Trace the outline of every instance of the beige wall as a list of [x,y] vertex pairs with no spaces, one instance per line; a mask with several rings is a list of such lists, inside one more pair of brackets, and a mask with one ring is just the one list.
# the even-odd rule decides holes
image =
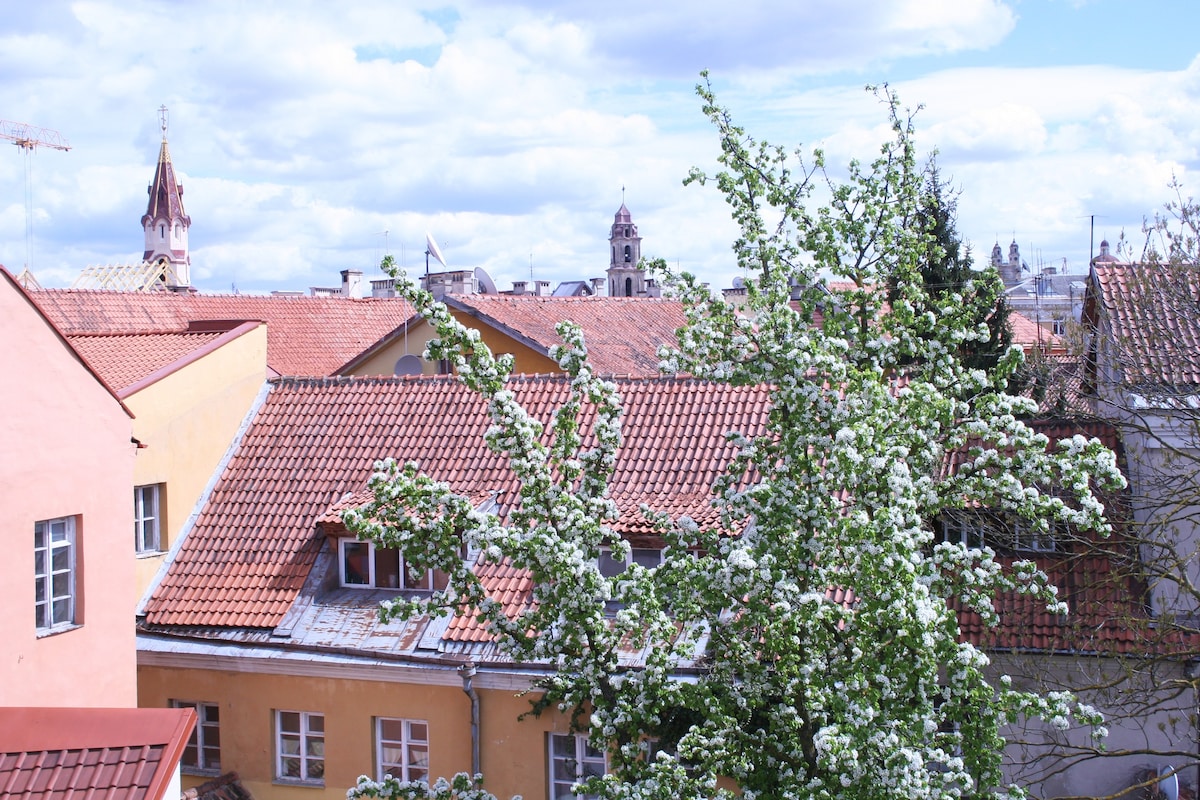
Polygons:
[[[0,563],[0,705],[94,706],[131,707],[136,703],[135,674],[133,520],[130,494],[133,472],[132,421],[118,401],[90,373],[6,277],[0,276],[0,374],[4,375],[0,444],[0,504],[5,516],[2,534],[4,556]],[[76,627],[38,638],[34,613],[34,521],[74,516],[76,523]]]
[[[434,330],[427,320],[421,318],[411,326],[407,332],[401,332],[396,339],[358,364],[342,373],[346,375],[363,376],[390,376],[395,374],[396,363],[402,356],[410,354],[421,357],[427,342],[435,336]],[[437,362],[428,362],[422,359],[422,373],[429,375],[440,373]]]
[[465,326],[476,329],[480,332],[481,338],[496,355],[511,353],[515,360],[514,372],[528,374],[542,374],[557,373],[562,371],[556,362],[540,352],[487,325],[482,324],[476,317],[464,312],[452,309],[451,313]]
[[[1101,740],[1093,740],[1090,728],[1076,725],[1061,731],[1039,720],[1019,720],[1006,729],[1005,777],[1028,789],[1032,797],[1117,797],[1162,766],[1180,767],[1191,762],[1190,757],[1171,757],[1171,752],[1194,753],[1196,695],[1183,663],[1162,659],[997,654],[993,659],[992,671],[1012,677],[1014,688],[1039,692],[1068,691],[1103,713],[1108,736]],[[1191,766],[1179,774],[1180,786],[1196,791],[1196,766]],[[1145,791],[1129,796],[1145,797]]]
[[[375,777],[373,719],[378,716],[425,720],[429,723],[431,777],[451,777],[457,772],[471,772],[470,702],[455,671],[439,671],[438,685],[336,677],[338,666],[319,667],[331,671],[331,677],[254,673],[250,661],[237,664],[236,671],[145,665],[139,666],[139,706],[164,707],[171,699],[218,703],[221,721],[222,771],[235,770],[255,798],[342,798],[362,773]],[[481,740],[481,766],[487,789],[503,799],[519,794],[529,800],[547,798],[546,731],[567,732],[567,718],[557,715],[517,722],[518,716],[529,709],[529,697],[519,697],[515,688],[487,688],[488,677],[482,672],[475,678],[480,700]],[[273,713],[275,709],[323,713],[325,720],[326,774],[323,788],[288,786],[274,782]],[[207,780],[205,776],[184,775],[185,788]],[[381,664],[370,669],[386,675],[392,668]],[[311,672],[319,668],[302,663],[298,670]]]
[[[160,516],[163,553],[137,558],[137,595],[143,593],[216,470],[266,379],[266,326],[261,324],[129,396],[125,402],[135,415],[134,435],[143,445],[137,452],[132,486],[163,484]],[[132,523],[128,543],[133,548]]]
[[[457,310],[450,311],[464,325],[479,331],[482,339],[495,354],[512,353],[515,359],[515,373],[544,374],[562,372],[555,361],[504,333],[483,324],[474,316]],[[358,376],[393,375],[397,360],[403,355],[410,354],[421,356],[428,341],[435,337],[435,332],[426,320],[421,320],[410,328],[406,337],[402,335],[379,351],[343,373]],[[429,362],[422,360],[422,374],[439,374],[438,362]]]

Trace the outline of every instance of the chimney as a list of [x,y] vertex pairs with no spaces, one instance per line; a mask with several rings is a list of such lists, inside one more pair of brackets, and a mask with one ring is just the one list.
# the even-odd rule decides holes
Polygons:
[[341,289],[341,294],[348,297],[359,298],[363,297],[363,274],[361,270],[346,269],[341,271],[342,284]]
[[535,283],[535,290],[534,294],[539,297],[549,296],[551,294],[550,289],[550,281],[544,280],[537,280]]
[[606,285],[606,278],[591,278],[590,283],[593,296],[603,296]]
[[526,289],[527,283],[524,281],[514,281],[513,284],[512,295],[523,295],[526,293]]

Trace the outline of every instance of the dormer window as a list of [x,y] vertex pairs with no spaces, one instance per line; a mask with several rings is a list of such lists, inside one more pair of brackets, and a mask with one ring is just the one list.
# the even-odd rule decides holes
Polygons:
[[374,543],[341,538],[338,542],[339,560],[339,580],[341,586],[352,588],[377,588],[413,591],[431,591],[446,587],[446,574],[433,570],[407,570],[403,557],[397,549],[377,547]]
[[[624,560],[616,558],[609,549],[603,548],[598,559],[598,568],[602,575],[609,578],[615,578],[624,573],[634,562],[647,569],[658,567],[662,562],[662,550],[649,548],[631,548],[629,556]],[[611,600],[606,603],[606,611],[613,614],[623,606],[618,600]]]

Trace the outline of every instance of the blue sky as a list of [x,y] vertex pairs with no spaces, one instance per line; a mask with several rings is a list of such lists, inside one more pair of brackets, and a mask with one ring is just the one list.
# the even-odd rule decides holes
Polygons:
[[[43,149],[32,156],[33,272],[45,286],[68,286],[87,265],[134,261],[144,248],[140,223],[160,138],[157,108],[170,109],[169,142],[191,217],[193,282],[204,291],[261,291],[335,285],[345,267],[373,274],[385,250],[413,270],[422,270],[425,231],[433,232],[451,267],[484,267],[501,287],[531,277],[555,281],[602,276],[608,260],[607,234],[623,194],[643,237],[643,250],[727,287],[737,273],[729,248],[735,233],[716,189],[681,185],[691,166],[711,167],[718,145],[693,93],[700,69],[710,70],[719,99],[752,134],[789,147],[822,145],[833,164],[871,156],[886,134],[880,107],[862,86],[889,81],[907,105],[918,106],[918,140],[959,190],[959,229],[979,257],[1015,238],[1030,265],[1084,270],[1093,215],[1098,239],[1126,233],[1140,247],[1140,222],[1168,200],[1171,175],[1200,195],[1200,5],[1188,1],[1074,0],[808,0],[802,3],[666,1],[633,7],[585,2],[233,2],[52,1],[6,9],[0,33],[0,118],[61,131],[74,149],[66,153]],[[17,150],[0,148],[0,263],[17,272],[26,262],[23,160]]]

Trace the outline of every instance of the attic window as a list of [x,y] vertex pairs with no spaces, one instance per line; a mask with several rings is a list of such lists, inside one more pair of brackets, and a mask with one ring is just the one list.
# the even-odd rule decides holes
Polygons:
[[338,543],[339,549],[339,581],[341,586],[351,588],[377,588],[416,591],[431,591],[446,587],[446,574],[432,570],[415,571],[407,569],[399,550],[376,547],[373,543],[341,538]]
[[[603,548],[598,559],[598,568],[602,575],[609,578],[619,577],[635,563],[647,569],[652,569],[662,564],[663,551],[659,549],[645,548],[631,548],[630,553],[626,560],[617,559],[608,548]],[[606,613],[614,613],[622,607],[621,601],[609,600],[606,604]]]

